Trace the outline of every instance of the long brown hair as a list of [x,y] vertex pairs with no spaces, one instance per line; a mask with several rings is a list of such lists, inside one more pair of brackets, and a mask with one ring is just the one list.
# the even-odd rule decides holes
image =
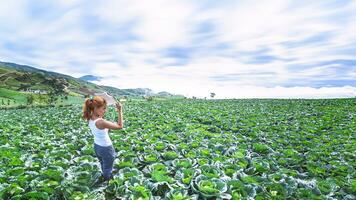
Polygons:
[[83,119],[88,121],[92,117],[94,109],[99,107],[106,106],[107,104],[106,100],[99,96],[95,96],[92,98],[86,98],[86,99],[83,106]]

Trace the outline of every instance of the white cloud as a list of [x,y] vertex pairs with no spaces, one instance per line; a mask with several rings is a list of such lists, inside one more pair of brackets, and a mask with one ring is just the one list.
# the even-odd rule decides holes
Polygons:
[[189,30],[189,18],[194,12],[193,5],[188,3],[185,1],[165,1],[161,0],[145,1],[124,1],[126,0],[118,1],[113,0],[111,1],[102,2],[94,12],[100,18],[113,24],[124,23],[134,19],[139,21],[135,30],[135,33],[139,35],[143,41],[139,43],[135,43],[136,47],[145,50],[150,50],[150,51],[178,43],[186,43],[189,38],[188,32]]
[[[352,50],[356,35],[356,30],[352,23],[356,20],[356,3],[352,2],[345,6],[325,6],[324,2],[300,3],[278,0],[265,2],[257,1],[253,3],[242,1],[215,2],[216,6],[209,6],[208,2],[171,0],[137,1],[119,0],[99,1],[62,0],[51,2],[54,15],[50,18],[30,16],[28,12],[33,4],[27,1],[4,1],[0,3],[0,60],[33,65],[40,68],[72,75],[77,77],[88,74],[108,77],[99,83],[124,88],[148,87],[157,91],[166,91],[200,97],[209,96],[210,91],[216,91],[218,97],[276,97],[280,94],[284,97],[333,97],[354,96],[355,88],[345,87],[333,88],[329,87],[313,88],[313,81],[333,79],[337,80],[356,79],[355,65],[342,66],[338,64],[317,65],[319,63],[335,60],[355,60],[354,55],[343,53],[344,49]],[[207,22],[212,25],[210,32],[197,32],[197,27]],[[187,52],[175,52],[168,57],[166,50],[173,47],[182,47]],[[235,77],[228,81],[214,81],[213,77],[230,76]],[[299,85],[302,80],[307,87],[277,87],[288,85]],[[226,48],[216,48],[222,44],[227,44]]]

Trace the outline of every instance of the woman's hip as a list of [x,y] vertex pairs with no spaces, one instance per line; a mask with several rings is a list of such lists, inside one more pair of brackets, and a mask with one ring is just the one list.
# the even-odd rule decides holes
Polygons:
[[106,146],[102,146],[95,143],[94,144],[94,149],[97,156],[105,157],[109,156],[114,157],[116,157],[116,152],[113,146],[113,145]]

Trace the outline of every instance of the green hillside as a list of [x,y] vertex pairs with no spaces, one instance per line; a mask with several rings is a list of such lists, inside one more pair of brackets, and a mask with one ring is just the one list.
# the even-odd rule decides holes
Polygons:
[[3,106],[28,104],[33,101],[34,104],[44,104],[50,100],[54,95],[56,98],[55,103],[70,103],[81,102],[86,96],[105,91],[119,98],[142,98],[144,96],[154,96],[162,98],[184,98],[184,96],[176,95],[172,95],[166,92],[162,92],[158,94],[153,93],[150,89],[146,88],[128,89],[120,89],[108,86],[101,86],[81,79],[58,73],[38,69],[30,66],[4,62],[0,62],[0,106]]

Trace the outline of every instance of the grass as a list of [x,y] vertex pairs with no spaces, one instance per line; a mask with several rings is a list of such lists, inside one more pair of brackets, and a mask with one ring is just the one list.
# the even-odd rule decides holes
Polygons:
[[0,97],[5,100],[9,99],[17,101],[16,102],[16,104],[23,104],[27,102],[26,97],[27,95],[25,93],[12,90],[9,90],[4,88],[0,88]]

